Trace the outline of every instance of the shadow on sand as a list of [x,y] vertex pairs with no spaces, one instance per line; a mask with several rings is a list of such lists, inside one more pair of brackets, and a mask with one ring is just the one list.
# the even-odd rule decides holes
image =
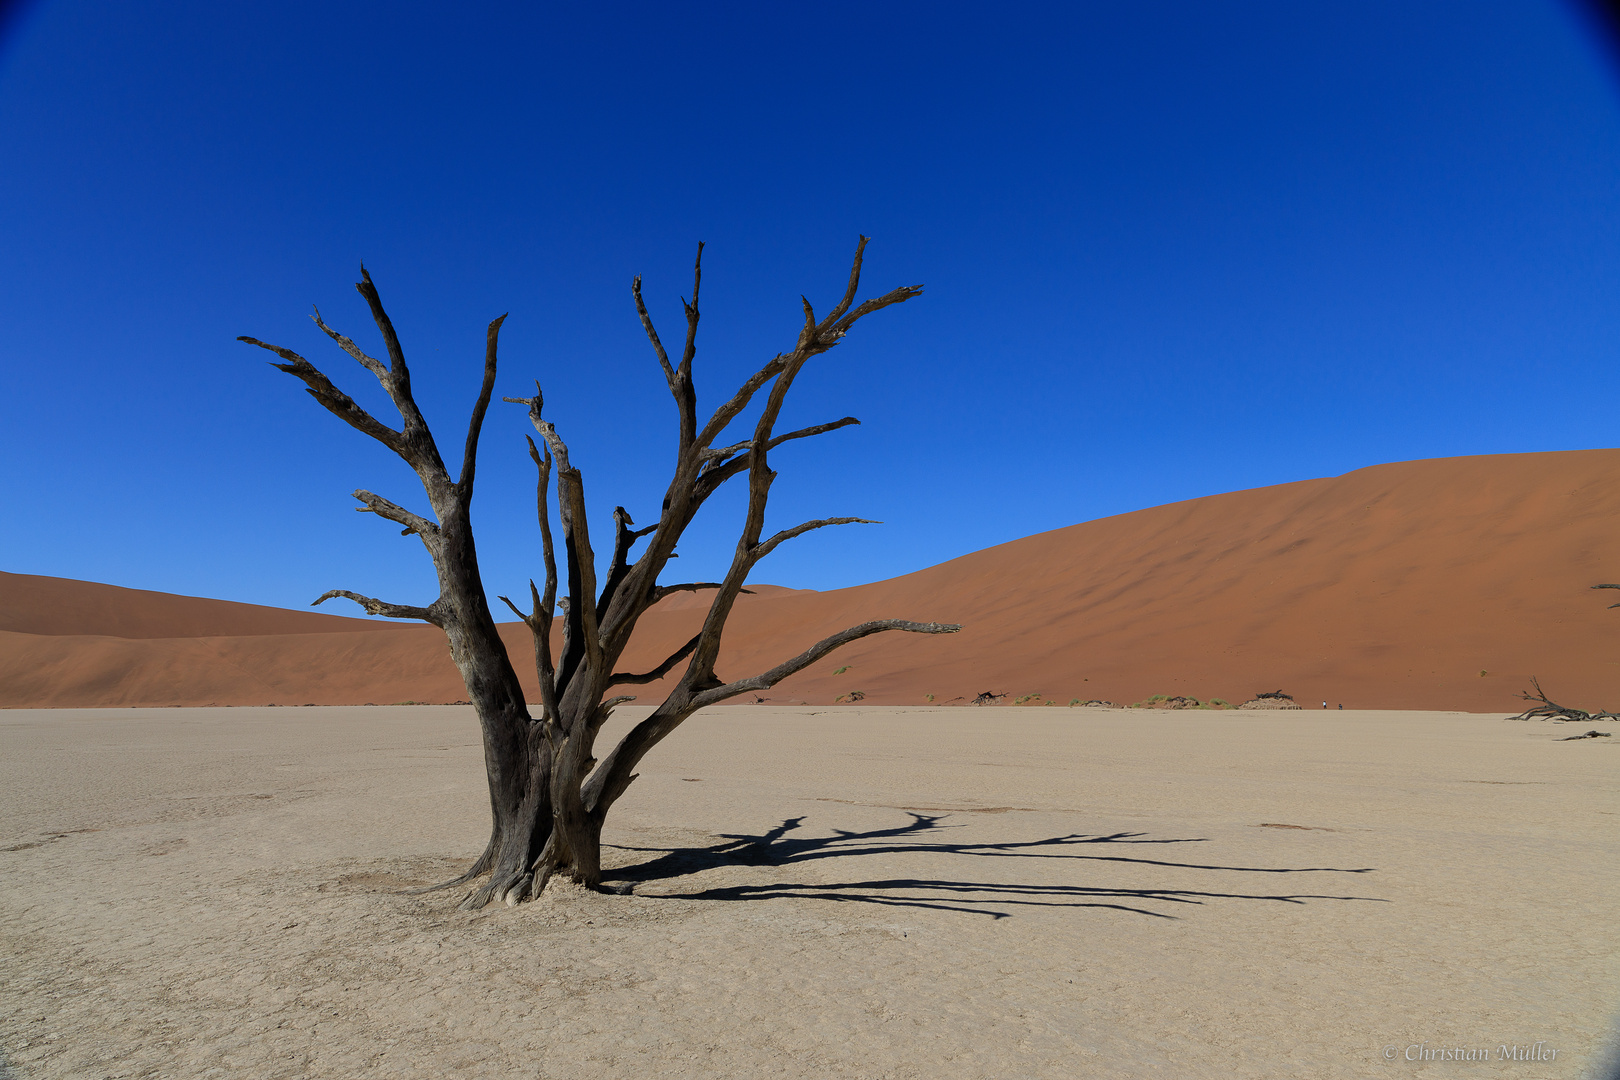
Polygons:
[[712,869],[741,866],[791,868],[820,860],[895,854],[942,854],[968,859],[1021,860],[1072,860],[1257,875],[1270,882],[1275,875],[1372,873],[1372,868],[1233,866],[1124,855],[1128,845],[1183,845],[1207,843],[1207,838],[1155,839],[1140,833],[1074,834],[1037,840],[996,843],[952,843],[936,838],[945,830],[966,827],[942,823],[947,816],[908,812],[912,822],[891,828],[859,832],[836,830],[829,836],[796,836],[805,817],[790,818],[760,835],[728,835],[712,846],[668,849],[617,846],[619,850],[653,856],[642,862],[604,871],[603,882],[618,882],[644,896],[673,899],[751,901],[796,897],[964,912],[1005,919],[1018,907],[1110,908],[1160,918],[1179,917],[1141,905],[1150,902],[1196,906],[1215,899],[1247,900],[1302,904],[1310,900],[1389,902],[1375,897],[1302,893],[1123,888],[997,881],[897,878],[816,884],[782,881],[677,891],[644,892],[639,886],[654,881],[677,886],[681,879]]

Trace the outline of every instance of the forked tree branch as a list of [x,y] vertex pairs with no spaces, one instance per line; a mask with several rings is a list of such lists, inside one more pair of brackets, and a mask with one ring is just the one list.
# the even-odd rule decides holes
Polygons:
[[593,734],[610,718],[613,711],[617,706],[636,700],[635,695],[619,695],[602,701],[594,711],[591,720],[591,730]]
[[[756,424],[751,449],[746,455],[749,474],[749,499],[745,522],[730,569],[710,608],[700,640],[677,693],[709,693],[724,626],[743,582],[757,561],[795,533],[792,529],[760,544],[769,489],[775,477],[767,462],[775,424],[788,392],[807,361],[835,346],[848,328],[866,314],[919,295],[921,287],[902,287],[848,311],[859,283],[862,255],[866,241],[864,235],[858,244],[849,284],[842,302],[819,324],[808,298],[802,298],[805,320],[793,352],[774,358],[711,418],[697,444],[700,452],[724,426],[721,417],[729,409],[740,409],[774,366],[777,372]],[[800,532],[819,526],[813,523],[798,528]]]
[[701,283],[701,262],[704,245],[700,241],[695,259],[692,301],[682,301],[687,323],[687,334],[682,356],[678,366],[673,366],[650,317],[642,295],[639,275],[632,280],[632,292],[638,316],[657,356],[680,415],[680,446],[684,449],[693,443],[695,436],[695,420],[696,398],[691,373],[691,367],[696,348],[695,343],[699,319],[699,295]]
[[614,511],[614,519],[616,528],[615,545],[608,575],[603,585],[597,608],[597,618],[599,623],[603,620],[618,589],[628,573],[628,554],[637,540],[657,531],[660,526],[656,524],[637,530],[632,529],[634,522],[623,506],[617,506]]
[[[531,423],[541,435],[556,465],[558,485],[557,495],[560,525],[567,559],[570,591],[567,603],[562,604],[565,618],[562,657],[556,673],[557,697],[564,695],[582,662],[596,678],[602,674],[602,648],[594,599],[596,592],[594,557],[590,544],[582,475],[569,462],[568,448],[552,424],[543,418],[543,393],[537,381],[535,398],[503,398],[508,402],[526,404]],[[559,713],[559,723],[567,720]],[[538,453],[531,446],[531,457]]]
[[272,366],[301,380],[306,384],[307,390],[322,406],[355,429],[377,440],[399,455],[409,460],[404,434],[391,428],[377,420],[333,384],[327,376],[298,354],[288,349],[270,344],[249,336],[239,336],[237,340],[274,352],[288,362]]
[[743,383],[730,399],[717,408],[696,439],[696,445],[700,448],[707,448],[720,433],[745,409],[755,393],[768,382],[782,372],[788,357],[784,355],[779,355],[771,359],[758,371]]
[[[751,451],[753,444],[752,439],[727,447],[704,451],[708,460],[701,474],[703,498],[732,477],[749,467],[750,459],[747,451]],[[773,437],[767,444],[767,452],[790,440],[811,437],[853,425],[859,425],[860,421],[853,417],[846,417],[839,420],[805,428]],[[741,453],[737,458],[730,456]]]
[[367,302],[390,357],[389,378],[382,384],[402,416],[404,437],[413,455],[408,459],[427,485],[433,486],[450,480],[431,432],[412,394],[410,374],[398,336],[367,270],[362,266],[362,279],[354,287]]
[[698,693],[692,699],[694,710],[710,706],[742,693],[766,689],[816,662],[842,646],[864,637],[891,630],[928,634],[946,634],[959,632],[962,626],[955,624],[923,623],[901,620],[874,620],[845,630],[820,641],[799,655],[761,674]]

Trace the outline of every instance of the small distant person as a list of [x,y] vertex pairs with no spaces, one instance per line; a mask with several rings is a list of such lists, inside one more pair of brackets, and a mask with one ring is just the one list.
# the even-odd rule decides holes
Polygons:
[[1324,710],[1328,708],[1328,703],[1324,700],[1322,703],[1322,707]]
[[1337,707],[1340,710],[1344,709],[1342,703],[1339,703]]

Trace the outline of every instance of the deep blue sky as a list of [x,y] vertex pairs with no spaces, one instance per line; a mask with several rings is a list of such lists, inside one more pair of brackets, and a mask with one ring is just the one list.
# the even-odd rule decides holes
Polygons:
[[[335,421],[235,336],[246,333],[298,349],[379,410],[376,386],[305,319],[311,303],[365,345],[377,339],[352,284],[364,259],[401,331],[423,403],[453,457],[478,383],[485,323],[508,310],[499,393],[522,394],[536,376],[587,480],[601,548],[615,502],[652,521],[671,457],[674,414],[628,297],[637,272],[667,337],[677,337],[695,242],[707,241],[698,386],[707,406],[796,335],[801,291],[825,307],[839,292],[857,233],[870,233],[867,291],[923,281],[925,297],[872,318],[802,378],[786,421],[792,427],[853,413],[866,423],[778,454],[772,525],[844,513],[888,522],[814,534],[772,555],[757,579],[824,589],[889,577],[1031,533],[1171,501],[1415,458],[1611,446],[1620,391],[1620,80],[1579,12],[1561,2],[1255,3],[528,5],[125,3],[41,0],[12,20],[0,50],[0,443],[4,458],[0,568],[294,607],[335,586],[414,603],[432,599],[432,574],[419,544],[351,506],[358,486],[422,508],[414,479],[380,447]],[[497,405],[484,435],[477,517],[487,585],[518,593],[538,565],[521,409]],[[729,560],[739,506],[719,502],[683,545],[682,575],[714,576]]]

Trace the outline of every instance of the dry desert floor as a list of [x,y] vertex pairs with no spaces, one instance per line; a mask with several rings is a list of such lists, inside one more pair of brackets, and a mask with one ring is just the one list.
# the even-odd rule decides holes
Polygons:
[[[611,895],[555,887],[533,905],[461,913],[454,894],[400,895],[399,890],[452,876],[483,844],[488,817],[475,719],[459,707],[16,710],[0,713],[0,1077],[496,1078],[1579,1077],[1602,1075],[1620,999],[1619,737],[1561,742],[1584,728],[1451,712],[1129,712],[1058,708],[731,707],[702,713],[655,752],[608,824]],[[625,708],[607,735],[642,714]]]

